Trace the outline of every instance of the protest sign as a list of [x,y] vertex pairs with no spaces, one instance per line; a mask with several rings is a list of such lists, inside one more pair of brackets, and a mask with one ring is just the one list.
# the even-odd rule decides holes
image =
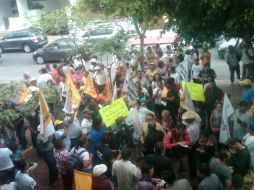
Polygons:
[[177,66],[175,70],[176,70],[176,72],[180,75],[182,80],[187,80],[188,78],[188,67],[186,63],[187,62],[183,62],[181,63]]
[[[195,101],[203,101],[201,102],[205,101],[204,92],[203,86],[202,84],[198,84],[190,82],[187,82],[187,87],[190,93],[191,99]],[[183,80],[181,84],[182,84],[183,87],[185,84],[185,83]]]
[[111,104],[104,107],[99,110],[99,112],[107,128],[108,127],[114,124],[115,124],[116,119],[119,117],[123,116],[127,116],[129,112],[128,113],[128,109],[125,103],[123,98],[120,98],[111,103]]

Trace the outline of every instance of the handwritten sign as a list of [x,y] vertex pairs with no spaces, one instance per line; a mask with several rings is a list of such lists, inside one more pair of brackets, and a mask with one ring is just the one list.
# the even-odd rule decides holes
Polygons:
[[107,127],[108,127],[116,123],[116,119],[119,117],[123,116],[127,116],[129,112],[127,107],[125,103],[123,98],[120,98],[111,103],[111,104],[104,107],[99,110],[99,112],[106,126]]
[[[202,84],[198,84],[190,82],[187,82],[187,87],[190,93],[191,99],[195,101],[200,101],[204,102],[205,100],[203,85]],[[182,81],[182,86],[184,86],[184,81]]]

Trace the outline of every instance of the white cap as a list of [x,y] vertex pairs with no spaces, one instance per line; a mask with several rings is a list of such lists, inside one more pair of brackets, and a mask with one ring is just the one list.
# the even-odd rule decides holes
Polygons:
[[96,165],[93,169],[93,173],[95,176],[99,176],[103,174],[107,171],[107,166],[104,164],[98,164],[100,165]]

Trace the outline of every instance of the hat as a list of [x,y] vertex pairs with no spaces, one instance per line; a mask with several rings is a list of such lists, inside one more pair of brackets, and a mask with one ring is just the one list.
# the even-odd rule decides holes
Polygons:
[[36,81],[36,78],[33,77],[29,80],[32,81]]
[[89,61],[92,63],[96,63],[97,61],[97,59],[95,58],[93,58]]
[[95,176],[99,176],[103,174],[107,171],[107,166],[104,164],[98,164],[100,165],[96,165],[93,169],[93,173]]
[[249,86],[253,83],[252,82],[250,79],[246,79],[241,82],[241,83],[247,86]]
[[64,123],[62,120],[55,120],[54,122],[54,126],[57,126]]
[[60,130],[57,130],[54,134],[54,136],[56,140],[63,139],[64,137],[64,132]]
[[254,120],[253,120],[251,121],[250,121],[248,125],[248,129],[253,130],[254,130]]
[[196,119],[200,117],[196,112],[192,111],[187,111],[182,115],[182,119],[184,120],[191,119]]

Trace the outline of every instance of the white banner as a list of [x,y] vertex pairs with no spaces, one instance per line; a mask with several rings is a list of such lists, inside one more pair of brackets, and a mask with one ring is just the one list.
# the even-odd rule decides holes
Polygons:
[[188,79],[188,67],[186,63],[187,62],[183,62],[179,64],[180,65],[176,67],[176,72],[180,75],[182,80],[187,81]]

